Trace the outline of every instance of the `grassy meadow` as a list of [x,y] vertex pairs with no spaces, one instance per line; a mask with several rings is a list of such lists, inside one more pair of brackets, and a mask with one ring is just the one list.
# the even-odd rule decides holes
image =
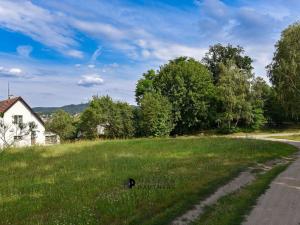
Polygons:
[[[289,155],[295,152],[295,148],[286,144],[255,140],[219,138],[204,138],[148,139],[138,139],[119,141],[86,142],[45,147],[35,147],[23,149],[11,149],[0,153],[0,224],[7,225],[19,225],[23,224],[46,225],[63,224],[67,225],[110,224],[167,224],[178,215],[215,190],[234,176],[240,171],[253,164]],[[124,187],[124,182],[129,178],[133,178],[136,182],[136,186],[131,189]]]

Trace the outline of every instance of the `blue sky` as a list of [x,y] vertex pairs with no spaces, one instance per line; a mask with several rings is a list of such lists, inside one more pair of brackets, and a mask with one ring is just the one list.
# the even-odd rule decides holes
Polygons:
[[12,94],[23,96],[32,106],[59,106],[67,104],[86,102],[95,94],[102,95],[108,94],[115,99],[135,104],[134,97],[134,91],[136,82],[148,68],[158,69],[160,65],[175,57],[183,55],[201,59],[207,50],[209,46],[217,43],[239,45],[243,46],[247,54],[254,59],[254,74],[266,77],[265,66],[270,63],[274,49],[274,45],[280,36],[280,32],[290,24],[299,20],[300,1],[294,0],[254,0],[250,1],[242,0],[160,0],[75,0],[43,0],[21,1],[0,0],[0,99],[6,98],[7,92],[7,81],[11,83]]

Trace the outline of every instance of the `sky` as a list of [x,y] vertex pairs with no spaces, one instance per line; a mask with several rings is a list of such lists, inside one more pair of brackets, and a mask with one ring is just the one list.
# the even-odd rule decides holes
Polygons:
[[89,101],[93,95],[110,95],[113,99],[135,104],[134,91],[137,80],[141,78],[143,73],[150,69],[155,69],[178,56],[189,56],[200,60],[211,45],[219,43],[224,44],[240,45],[245,49],[245,53],[254,59],[254,73],[267,79],[265,67],[271,62],[274,50],[274,46],[280,37],[281,31],[300,18],[300,1],[296,0],[166,0],[49,0],[0,0],[0,99],[7,99],[7,84],[10,83],[11,93],[17,96],[21,96],[32,106],[60,106],[68,104],[77,104]]

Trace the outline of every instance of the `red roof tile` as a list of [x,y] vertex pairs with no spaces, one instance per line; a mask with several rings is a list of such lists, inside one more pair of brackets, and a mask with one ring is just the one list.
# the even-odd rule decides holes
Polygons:
[[0,113],[4,113],[5,112],[21,98],[19,97],[16,97],[2,101],[0,101]]

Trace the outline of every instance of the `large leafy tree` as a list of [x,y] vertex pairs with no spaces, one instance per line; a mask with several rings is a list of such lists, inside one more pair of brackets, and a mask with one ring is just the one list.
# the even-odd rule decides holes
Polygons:
[[252,65],[251,65],[253,61],[249,56],[245,55],[244,54],[244,50],[241,46],[237,46],[235,47],[229,44],[226,46],[224,46],[220,44],[215,44],[217,45],[210,46],[209,50],[205,55],[205,56],[202,61],[208,68],[211,72],[212,72],[215,84],[217,83],[220,77],[221,70],[220,65],[221,64],[227,64],[229,61],[234,63],[237,67],[238,68],[244,70],[249,74],[251,74],[251,70],[253,69]]
[[59,135],[62,140],[65,140],[74,138],[76,134],[76,128],[74,125],[74,120],[72,116],[68,113],[62,110],[59,110],[55,112],[52,117],[46,124],[46,129]]
[[236,66],[233,61],[230,61],[225,64],[220,64],[220,77],[217,86],[217,96],[221,106],[217,118],[217,122],[219,126],[227,131],[231,131],[237,127],[241,123],[250,124],[253,119],[250,90],[250,82],[247,74]]
[[99,116],[95,108],[89,107],[82,112],[82,113],[80,117],[79,127],[78,128],[84,138],[91,139],[93,139],[97,137],[97,126],[100,122],[99,121]]
[[264,107],[265,103],[268,99],[270,95],[271,89],[271,88],[267,83],[262,77],[257,77],[253,79],[251,83],[251,87],[253,103],[258,106],[260,107]]
[[140,121],[140,126],[141,132],[143,136],[154,136],[156,137],[161,136],[165,136],[169,135],[173,128],[172,115],[172,106],[168,99],[160,94],[158,93],[153,92],[149,93],[146,93],[140,102],[140,108],[141,112]]
[[299,119],[300,111],[300,40],[300,23],[295,23],[283,31],[281,35],[281,39],[277,43],[275,47],[276,49],[273,59],[272,63],[268,67],[268,74],[271,81],[274,87],[277,96],[285,111],[289,115],[294,118]]
[[251,82],[251,100],[253,115],[253,120],[251,124],[251,128],[257,129],[261,128],[267,121],[267,116],[266,109],[268,99],[269,101],[271,91],[271,87],[268,85],[264,79],[260,77],[255,77]]
[[192,58],[180,57],[162,66],[154,80],[154,85],[155,89],[168,99],[172,105],[173,116],[173,120],[175,124],[175,133],[184,133],[205,128],[209,125],[209,116],[211,108],[211,100],[214,98],[215,90],[212,80],[212,75],[204,65]]
[[142,78],[138,80],[136,87],[135,94],[137,103],[141,102],[140,101],[143,97],[145,93],[150,92],[154,92],[155,90],[153,83],[156,76],[156,74],[154,70],[150,70],[146,73],[144,73]]
[[284,122],[289,121],[290,118],[288,117],[286,113],[284,113],[285,111],[282,105],[279,101],[275,90],[272,86],[270,89],[269,95],[266,101],[265,100],[264,110],[264,114],[267,120],[269,125],[274,126],[281,126]]
[[97,133],[97,125],[106,126],[108,122],[110,114],[113,110],[113,103],[112,99],[108,96],[106,96],[100,97],[94,96],[88,107],[83,112],[81,115],[79,129],[82,133],[84,137],[91,139],[96,138],[98,134]]
[[133,113],[133,107],[126,103],[121,102],[117,102],[113,104],[113,109],[108,116],[107,125],[106,124],[105,135],[106,135],[111,138],[123,138],[132,137],[134,134]]
[[102,97],[94,97],[90,103],[88,108],[83,112],[81,116],[80,129],[84,136],[91,139],[97,137],[97,125],[100,125],[104,127],[104,133],[107,137],[112,138],[124,138],[133,136],[134,132],[133,119],[133,108],[129,104],[120,102],[115,102],[108,96],[104,96]]

